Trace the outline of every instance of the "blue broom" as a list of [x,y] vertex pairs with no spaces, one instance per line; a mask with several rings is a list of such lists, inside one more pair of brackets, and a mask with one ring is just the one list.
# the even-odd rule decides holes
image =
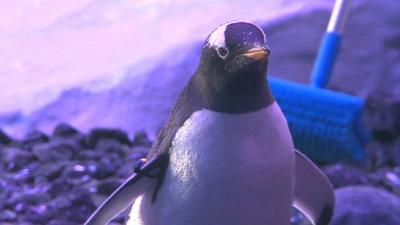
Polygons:
[[362,122],[362,114],[364,106],[364,100],[358,97],[323,89],[327,84],[331,75],[337,54],[338,54],[341,40],[341,36],[349,10],[349,1],[343,0],[336,0],[330,19],[328,27],[322,39],[318,53],[311,76],[311,87],[306,85],[271,77],[269,81],[272,91],[276,99],[288,121],[296,148],[314,160],[324,162],[346,161],[351,160],[360,161],[364,159],[365,155],[363,147],[368,139],[368,134]]

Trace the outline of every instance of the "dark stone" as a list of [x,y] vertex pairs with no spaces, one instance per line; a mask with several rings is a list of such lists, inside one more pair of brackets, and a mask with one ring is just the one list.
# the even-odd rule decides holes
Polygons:
[[76,157],[77,160],[85,161],[92,160],[97,160],[101,158],[101,156],[99,152],[88,149],[84,149],[80,151]]
[[28,183],[33,183],[34,181],[34,177],[30,170],[26,168],[25,168],[13,174],[12,175],[8,174],[13,180],[16,184],[21,185]]
[[368,97],[367,101],[367,105],[366,109],[368,118],[367,121],[373,135],[378,141],[383,142],[390,142],[400,135],[400,102],[399,98],[391,94],[380,92],[372,95]]
[[45,177],[50,181],[51,181],[59,177],[62,173],[64,169],[65,165],[60,163],[54,162],[56,163],[47,163],[42,165],[38,170],[37,175],[41,175]]
[[340,163],[341,164],[336,164],[324,167],[323,170],[331,182],[334,188],[338,188],[343,187],[354,185],[368,184],[369,183],[368,174],[365,170],[352,166]]
[[75,223],[67,221],[66,221],[59,219],[54,219],[50,221],[46,224],[49,225],[81,225],[81,223]]
[[99,139],[97,143],[95,149],[96,152],[98,152],[103,155],[106,154],[107,154],[109,155],[114,153],[119,155],[115,156],[119,159],[124,158],[127,150],[124,150],[127,148],[126,145],[122,145],[121,143],[116,140],[112,139]]
[[24,139],[23,142],[24,145],[28,145],[29,146],[41,143],[44,143],[48,141],[49,139],[49,137],[45,134],[44,133],[37,130],[33,130],[28,133],[27,134]]
[[49,194],[50,194],[53,196],[59,196],[69,192],[73,187],[72,183],[66,179],[62,178],[57,178],[52,182],[49,190]]
[[50,142],[49,143],[39,144],[33,147],[33,151],[36,157],[42,162],[50,162],[70,160],[76,156],[74,155],[77,155],[81,148],[79,144],[73,141],[67,140],[54,140]]
[[134,173],[135,163],[132,162],[131,164],[125,163],[122,165],[120,167],[117,172],[115,176],[119,178],[127,178]]
[[59,123],[55,128],[53,132],[53,136],[58,137],[67,137],[75,135],[79,133],[79,131],[70,125],[66,123]]
[[97,186],[97,194],[105,195],[108,196],[118,188],[122,183],[118,179],[114,178],[110,178],[99,181],[99,182]]
[[369,178],[372,182],[371,183],[376,186],[378,187],[385,188],[386,190],[399,195],[400,197],[400,174],[399,167],[393,168],[394,169],[387,167],[383,167],[369,174]]
[[94,173],[94,177],[98,179],[103,179],[113,175],[117,170],[117,169],[116,165],[109,161],[110,160],[102,159],[97,165],[96,171]]
[[85,190],[79,189],[73,192],[72,192],[69,199],[73,207],[69,208],[66,214],[66,218],[70,221],[75,222],[84,222],[93,211],[97,208],[90,193],[91,192],[89,192]]
[[[396,172],[396,170],[386,172],[384,182],[388,189],[392,192],[399,196],[400,196],[400,172]],[[397,169],[398,171],[400,167],[398,167]]]
[[3,210],[2,212],[1,210],[0,217],[0,222],[12,222],[16,221],[17,217],[17,215],[14,211],[10,210]]
[[380,143],[376,141],[373,141],[373,142],[367,145],[365,149],[366,154],[367,158],[367,162],[369,170],[374,170],[381,167],[386,165],[389,159],[388,156],[388,146],[385,144]]
[[131,146],[131,141],[130,141],[128,136],[125,131],[118,129],[117,129],[96,128],[96,129],[91,130],[88,136],[86,141],[87,145],[91,148],[95,148],[100,139],[112,139],[117,141],[124,145]]
[[46,204],[38,204],[40,205],[28,207],[28,209],[21,218],[22,220],[31,222],[39,224],[47,224],[47,223],[52,217],[53,212],[52,211]]
[[152,141],[149,140],[147,133],[143,130],[142,130],[135,133],[134,138],[132,145],[135,146],[141,146],[150,147],[152,145]]
[[336,190],[336,202],[333,219],[332,220],[331,225],[352,225],[356,224],[369,225],[375,225],[379,224],[386,225],[395,225],[400,224],[400,199],[396,196],[383,190],[366,186],[350,186]]
[[15,212],[19,214],[21,214],[25,212],[29,207],[28,204],[27,204],[23,202],[20,202],[16,204],[14,208]]
[[7,145],[12,142],[12,139],[5,133],[1,130],[0,131],[0,144]]
[[386,146],[385,146],[387,150],[386,152],[387,156],[387,165],[394,167],[399,166],[400,166],[400,138],[398,138],[391,143]]
[[54,219],[62,219],[68,221],[72,223],[78,223],[82,224],[90,215],[96,208],[90,193],[88,191],[81,189],[74,189],[48,202],[48,207],[52,210]]
[[36,173],[40,167],[40,165],[38,162],[34,161],[32,162],[19,171],[15,173],[11,173],[7,174],[15,183],[21,186],[26,183],[32,183],[34,182],[34,178],[36,175]]
[[8,200],[6,204],[7,208],[14,209],[17,205],[19,203],[23,203],[27,205],[35,205],[40,203],[44,203],[50,200],[52,198],[51,197],[48,193],[44,192],[39,192],[39,190],[35,189],[28,189],[23,192],[13,193],[13,195]]
[[2,150],[3,152],[3,156],[5,163],[5,169],[10,172],[18,171],[19,170],[26,166],[31,162],[34,160],[34,156],[31,152],[22,150],[15,148],[6,148]]

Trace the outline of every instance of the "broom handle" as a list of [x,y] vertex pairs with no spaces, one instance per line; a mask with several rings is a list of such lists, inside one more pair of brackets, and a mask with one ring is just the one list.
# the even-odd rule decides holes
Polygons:
[[311,75],[311,86],[319,88],[324,88],[327,84],[331,75],[338,52],[340,47],[341,37],[350,9],[350,0],[336,0],[335,3],[326,32],[323,36],[314,66]]

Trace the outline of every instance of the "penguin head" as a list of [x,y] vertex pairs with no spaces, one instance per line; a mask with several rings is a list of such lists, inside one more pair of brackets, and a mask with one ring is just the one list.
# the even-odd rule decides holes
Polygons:
[[235,21],[221,25],[210,34],[206,40],[203,47],[199,65],[196,74],[195,82],[200,87],[203,99],[208,107],[217,111],[230,112],[234,113],[255,110],[273,101],[266,82],[266,77],[268,58],[270,51],[266,44],[266,38],[264,32],[257,26],[251,23]]
[[259,72],[265,74],[266,70],[267,62],[270,51],[266,44],[266,38],[264,32],[257,26],[251,23],[234,21],[235,22],[229,22],[220,26],[211,33],[204,44],[202,53],[201,62],[205,74],[209,75],[218,74],[218,76],[229,75],[244,73],[248,73],[247,69],[251,68],[252,70],[256,69],[254,64],[257,64]]

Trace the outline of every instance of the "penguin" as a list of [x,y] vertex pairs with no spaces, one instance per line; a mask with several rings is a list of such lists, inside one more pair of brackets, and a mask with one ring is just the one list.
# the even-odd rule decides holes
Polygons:
[[286,120],[268,86],[267,73],[268,60],[270,53],[263,30],[255,24],[241,21],[231,21],[220,26],[208,36],[203,46],[199,64],[194,74],[178,97],[167,120],[145,159],[139,161],[134,173],[115,191],[104,202],[88,219],[84,225],[105,225],[114,217],[131,206],[127,225],[284,225],[289,225],[292,207],[296,207],[308,217],[313,224],[320,225],[328,224],[332,216],[334,204],[334,194],[332,186],[326,176],[305,156],[295,149]]

